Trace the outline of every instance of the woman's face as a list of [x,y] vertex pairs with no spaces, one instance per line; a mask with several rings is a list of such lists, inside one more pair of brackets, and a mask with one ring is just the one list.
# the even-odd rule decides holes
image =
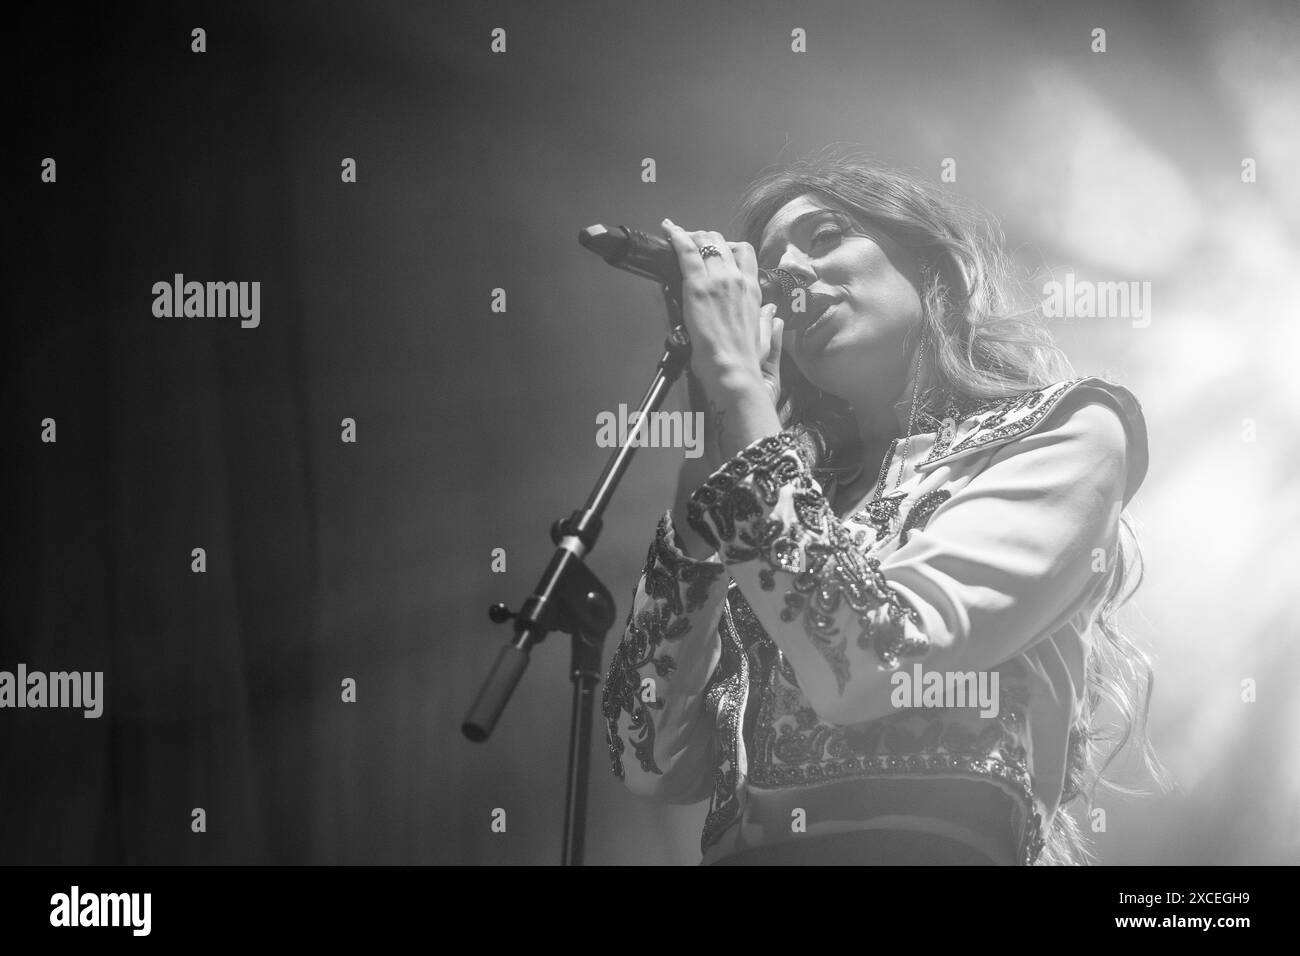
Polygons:
[[786,332],[782,347],[812,384],[855,405],[867,396],[894,396],[905,387],[908,371],[908,348],[916,345],[917,337],[906,338],[922,323],[922,307],[918,283],[919,259],[878,230],[857,225],[845,213],[811,193],[789,201],[767,222],[758,251],[759,268],[782,268],[805,280],[810,294],[828,295],[835,301],[820,319],[804,330]]

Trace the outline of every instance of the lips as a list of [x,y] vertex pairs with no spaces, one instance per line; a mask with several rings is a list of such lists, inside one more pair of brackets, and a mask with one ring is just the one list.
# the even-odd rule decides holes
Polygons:
[[822,311],[820,315],[805,329],[805,333],[810,333],[818,326],[822,318],[829,312],[830,308],[829,306]]
[[800,323],[799,331],[805,333],[811,329],[823,316],[830,307],[835,304],[835,299],[831,296],[815,293],[808,296],[808,307],[803,316],[807,321]]

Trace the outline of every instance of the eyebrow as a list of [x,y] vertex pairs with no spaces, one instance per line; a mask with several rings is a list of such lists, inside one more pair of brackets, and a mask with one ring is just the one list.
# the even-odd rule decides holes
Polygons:
[[[787,228],[787,233],[795,227],[808,220],[824,214],[833,214],[835,210],[827,208],[819,208],[810,210],[804,212],[795,217],[789,224]],[[765,244],[760,248],[757,258],[761,262],[770,251],[770,244]]]

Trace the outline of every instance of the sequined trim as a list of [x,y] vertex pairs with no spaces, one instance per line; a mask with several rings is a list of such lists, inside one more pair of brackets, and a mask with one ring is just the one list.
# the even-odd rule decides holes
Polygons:
[[1022,766],[995,758],[914,753],[903,755],[885,755],[874,757],[848,757],[805,766],[756,766],[750,773],[750,785],[759,788],[781,788],[813,784],[834,779],[848,779],[879,775],[961,773],[1002,779],[1018,787],[1021,795],[1027,802],[1033,799],[1031,778]]
[[896,530],[900,537],[900,544],[905,544],[910,531],[923,529],[935,511],[953,495],[946,489],[938,489],[924,494],[913,503],[899,528],[900,507],[907,501],[907,493],[899,492],[873,500],[851,515],[847,520],[871,526],[875,531],[875,542],[876,546],[892,537]]
[[[716,562],[704,562],[677,555],[667,541],[668,518],[661,517],[654,541],[650,545],[641,579],[650,602],[636,611],[636,587],[622,640],[613,655],[602,695],[602,708],[612,772],[619,780],[626,779],[622,759],[626,747],[619,725],[622,714],[627,713],[634,755],[644,773],[663,773],[654,760],[655,729],[654,712],[663,708],[662,700],[643,701],[640,691],[642,668],[650,666],[660,678],[670,677],[678,665],[672,655],[657,653],[664,642],[676,641],[690,631],[691,621],[685,612],[698,610],[706,600],[711,585],[725,572],[724,566]],[[686,586],[684,599],[681,585]]]
[[806,464],[798,453],[796,439],[789,431],[756,440],[728,461],[691,495],[687,507],[688,524],[710,545],[720,551],[723,541],[730,542],[737,537],[737,523],[761,517],[764,511],[763,505],[770,507],[777,503],[781,489],[785,484],[801,479],[799,490],[810,491],[811,479]]
[[792,688],[784,688],[782,668],[769,667],[756,674],[759,712],[750,772],[752,785],[776,787],[795,786],[836,778],[893,773],[965,773],[997,777],[1018,785],[1026,799],[1033,795],[1023,734],[1028,692],[1008,667],[1004,672],[999,717],[972,724],[954,711],[909,708],[861,725],[833,725],[820,720]]
[[[732,685],[729,690],[732,715],[750,705],[757,709],[747,750],[741,737],[736,743],[747,756],[746,784],[754,789],[787,789],[840,780],[944,774],[1003,781],[1022,798],[1027,820],[1018,849],[1021,863],[1035,862],[1043,846],[1042,819],[1035,802],[1026,751],[1022,739],[1029,694],[1016,661],[1004,666],[1000,698],[1000,716],[979,734],[940,711],[905,711],[855,727],[820,722],[799,691],[792,666],[745,604],[734,618],[727,617],[727,641],[735,650],[736,660],[745,662],[749,685],[744,696]],[[726,813],[711,814],[703,847],[706,851],[738,817],[739,803],[723,803]],[[728,730],[734,732],[738,725],[728,722]]]
[[954,444],[949,444],[953,436],[949,436],[948,442],[937,440],[931,451],[917,467],[923,468],[957,455],[1015,438],[1032,429],[1046,416],[1061,398],[1088,377],[1082,376],[1038,389],[999,399],[956,401],[945,416],[954,422],[954,431],[957,424],[971,417],[978,419],[974,428]]
[[701,836],[701,852],[705,853],[738,818],[741,810],[741,782],[746,776],[746,754],[743,736],[743,720],[750,692],[750,672],[745,644],[733,617],[731,603],[733,599],[743,603],[743,598],[733,584],[724,603],[722,620],[719,626],[722,650],[720,663],[706,692],[706,706],[714,715],[717,739],[719,743],[719,761],[715,773],[715,786]]
[[[760,559],[766,566],[759,571],[759,585],[765,590],[775,589],[777,570],[792,575],[780,616],[787,623],[802,615],[806,635],[828,663],[841,693],[851,679],[847,651],[848,634],[842,633],[836,617],[845,604],[856,613],[860,630],[856,638],[857,647],[875,655],[884,669],[895,669],[903,658],[924,655],[929,649],[918,612],[887,584],[877,557],[865,557],[854,536],[835,515],[793,447],[793,439],[785,432],[757,440],[717,471],[706,483],[694,492],[688,503],[688,518],[693,528],[723,554],[728,564]],[[791,485],[796,521],[790,524],[769,515],[785,485]],[[914,627],[910,636],[905,623],[910,621]]]
[[[696,560],[680,554],[668,541],[668,519],[665,515],[660,520],[646,565],[647,591],[653,598],[666,600],[674,614],[698,610],[706,601],[712,584],[722,576],[725,568],[721,563]],[[684,603],[678,583],[687,585]]]
[[948,489],[937,489],[922,495],[910,508],[900,531],[900,544],[906,544],[910,532],[914,530],[922,530],[928,522],[933,513],[944,503],[953,496]]
[[870,525],[876,531],[876,542],[878,543],[892,536],[898,517],[901,505],[906,499],[906,492],[899,492],[874,499],[851,516],[850,520]]

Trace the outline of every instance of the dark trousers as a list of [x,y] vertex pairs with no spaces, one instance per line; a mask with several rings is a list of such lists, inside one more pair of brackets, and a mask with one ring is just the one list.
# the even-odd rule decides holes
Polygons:
[[983,853],[961,842],[939,835],[893,830],[870,830],[851,833],[795,838],[778,844],[741,851],[717,861],[712,865],[827,866],[898,865],[942,865],[947,866],[996,865],[995,861]]

